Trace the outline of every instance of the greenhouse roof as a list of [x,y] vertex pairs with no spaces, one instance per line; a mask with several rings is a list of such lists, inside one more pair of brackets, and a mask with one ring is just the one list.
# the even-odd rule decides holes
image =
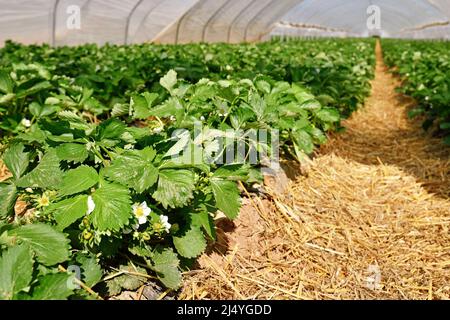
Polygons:
[[[164,43],[213,42],[229,42],[258,41],[266,38],[270,35],[343,36],[369,36],[374,34],[391,37],[436,38],[449,38],[450,1],[444,0],[258,0],[18,0],[0,0],[0,42],[10,39],[25,43],[49,43],[57,45],[72,45],[84,43],[112,43],[121,44],[151,41]],[[368,21],[373,18],[373,14],[378,14],[379,24],[375,31],[368,27]]]

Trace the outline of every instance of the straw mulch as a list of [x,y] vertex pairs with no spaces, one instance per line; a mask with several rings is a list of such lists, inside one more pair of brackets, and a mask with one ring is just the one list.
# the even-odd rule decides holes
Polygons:
[[12,175],[4,164],[2,160],[0,160],[0,182],[1,182],[7,179],[12,176]]
[[186,274],[180,299],[450,299],[450,181],[449,164],[450,154],[439,139],[423,132],[419,122],[407,119],[406,112],[413,102],[393,92],[398,82],[384,69],[379,50],[376,78],[373,82],[373,93],[366,106],[345,123],[347,132],[333,137],[314,160],[306,176],[301,176],[292,182],[284,195],[275,196],[269,201],[254,197],[246,199],[240,217],[233,223],[221,221],[217,224],[220,229],[218,243],[199,259],[199,268]]

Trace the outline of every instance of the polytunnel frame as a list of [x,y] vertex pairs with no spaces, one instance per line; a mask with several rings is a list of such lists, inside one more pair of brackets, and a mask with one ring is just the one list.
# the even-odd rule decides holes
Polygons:
[[[403,10],[394,10],[398,8],[390,3],[387,5],[393,10],[387,12],[395,12],[399,13],[396,20],[392,19],[392,26],[402,31],[396,33],[401,34],[403,31],[402,26],[408,24],[409,20],[407,15],[403,14]],[[434,1],[430,0],[417,1],[417,3],[429,6],[433,8],[437,11],[442,13],[442,14],[450,19],[450,12],[447,12],[444,8]],[[323,13],[318,6],[313,10],[303,10],[303,12],[308,13],[303,17],[305,24],[312,20],[314,20],[321,16]],[[326,8],[326,12],[336,10],[342,6],[342,3],[336,3]],[[368,5],[373,5],[377,3],[372,0],[367,0]],[[415,26],[410,25],[405,29],[415,29]],[[315,21],[323,26],[325,24]],[[346,30],[349,32],[356,32],[354,31]],[[315,3],[311,1],[312,5]],[[433,23],[429,24],[432,25]]]
[[[145,0],[138,0],[134,5],[127,17],[125,21],[126,23],[124,38],[124,44],[127,45],[129,38],[129,31],[132,18],[133,14],[135,13],[137,9]],[[53,6],[52,19],[51,23],[52,27],[51,34],[51,40],[50,42],[53,47],[56,45],[56,23],[57,17],[56,17],[59,5],[61,0],[55,0]],[[146,21],[150,13],[154,11],[157,7],[166,0],[160,0],[158,3],[146,12],[141,24]],[[88,0],[83,4],[82,9],[88,7],[92,0]]]
[[[129,31],[131,19],[134,13],[139,6],[144,0],[138,0],[131,10],[128,16],[127,15],[125,31],[124,44],[127,45],[128,43]],[[152,9],[148,11],[150,12],[154,9],[152,7]]]
[[206,31],[209,27],[210,24],[218,15],[229,3],[233,2],[233,0],[226,0],[214,13],[214,14],[210,16],[204,25],[202,32],[202,42],[205,42],[206,35]]
[[[208,0],[199,0],[188,9],[176,22],[175,44],[178,44],[180,40],[180,31],[182,23],[184,22],[186,18],[202,5],[208,2]],[[249,30],[251,26],[255,24],[261,14],[263,13],[273,6],[276,0],[271,0],[249,19],[245,26],[243,41],[248,42],[249,40]],[[235,26],[258,0],[251,0],[231,21],[227,29],[227,42],[231,42],[231,35],[232,31]],[[202,32],[201,41],[206,41],[206,33],[212,21],[214,21],[227,5],[236,0],[226,0],[223,4],[219,6],[203,25]],[[130,11],[125,21],[126,24],[124,38],[124,44],[127,45],[129,41],[130,35],[129,35],[132,18],[137,9],[146,0],[138,0]],[[56,46],[56,29],[57,11],[61,0],[55,0],[53,4],[51,40],[51,45]],[[141,26],[147,20],[150,13],[157,7],[162,4],[165,0],[161,0],[146,13],[140,25]],[[434,2],[426,0],[425,2],[440,11],[440,8]],[[90,6],[91,0],[87,0],[83,5],[83,9]],[[317,11],[309,15],[309,20],[318,15]],[[368,0],[369,5],[373,5],[373,0]],[[298,5],[304,1],[302,0],[298,0]],[[258,38],[259,41],[262,36],[261,34]]]
[[258,10],[257,14],[253,16],[254,17],[250,19],[245,28],[244,33],[244,41],[247,42],[248,40],[248,32],[250,25],[254,24],[257,19],[259,15],[266,11],[268,8],[272,7],[273,3],[277,0],[272,0],[264,6],[259,10]]
[[[201,0],[196,3],[180,17],[176,23],[175,36],[174,44],[180,43],[180,35],[182,26],[190,16],[195,16],[195,11],[200,9],[203,5],[207,4],[209,0]],[[275,0],[271,0],[255,13],[251,15],[245,23],[243,41],[248,42],[249,40],[249,29],[255,24],[262,13],[266,12],[278,2]],[[207,31],[212,21],[214,21],[217,17],[231,2],[237,0],[227,0],[217,8],[213,12],[202,26],[201,35],[201,41],[205,43],[207,35]],[[242,20],[245,14],[249,14],[249,9],[256,4],[259,0],[251,0],[230,22],[227,28],[227,42],[231,42],[231,33],[237,22]],[[297,4],[302,2],[304,0],[296,0]],[[263,35],[259,35],[257,40],[260,40]],[[285,12],[279,16],[282,16],[287,12]],[[292,4],[294,7],[296,4]]]
[[[280,5],[279,9],[280,8],[284,8],[281,14],[273,15],[270,19],[262,20],[268,22],[263,28],[265,31],[260,33],[258,36],[257,41],[261,40],[265,33],[270,30],[270,26],[275,24],[276,20],[282,17],[290,10],[294,7],[301,4],[305,0],[290,0],[285,2],[287,3]],[[258,18],[266,12],[269,8],[273,7],[273,4],[278,0],[273,0],[269,2],[269,3],[259,10],[257,14],[250,20],[246,26],[244,34],[244,41],[249,41],[248,35],[249,31],[252,26],[257,24]],[[284,5],[288,5],[288,7],[284,7]]]
[[231,39],[231,34],[233,29],[237,22],[241,19],[244,14],[250,7],[254,5],[254,3],[258,1],[259,0],[253,0],[249,2],[247,6],[241,10],[237,16],[232,20],[228,28],[227,38],[227,42],[230,43]]
[[144,17],[139,25],[138,30],[140,29],[140,28],[145,22],[148,18],[151,13],[160,5],[164,2],[166,1],[164,0],[160,0],[154,5],[156,6],[154,6],[150,9],[148,11],[144,16]]

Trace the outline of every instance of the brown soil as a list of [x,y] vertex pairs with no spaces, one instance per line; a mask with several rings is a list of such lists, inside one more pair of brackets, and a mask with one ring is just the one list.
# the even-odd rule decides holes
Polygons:
[[347,127],[346,133],[333,135],[314,160],[307,176],[301,176],[291,183],[288,192],[269,201],[257,198],[247,199],[235,224],[221,222],[218,243],[199,259],[200,269],[187,273],[180,299],[448,299],[450,295],[450,162],[450,152],[439,140],[421,130],[420,122],[407,119],[407,112],[415,102],[396,93],[397,80],[389,74],[382,60],[381,50],[377,46],[377,67],[371,96],[364,107],[343,124]]

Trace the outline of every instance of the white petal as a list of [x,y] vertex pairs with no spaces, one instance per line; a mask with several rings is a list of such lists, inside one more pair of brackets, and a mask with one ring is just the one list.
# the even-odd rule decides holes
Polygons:
[[138,220],[139,224],[143,224],[146,223],[147,219],[145,216],[142,216],[138,218]]
[[169,232],[171,227],[171,224],[169,223],[165,223],[164,225],[166,232]]
[[160,218],[160,220],[163,224],[168,222],[168,217],[164,215],[161,215]]
[[148,216],[150,214],[151,210],[151,209],[147,207],[143,209],[143,214],[144,216]]
[[88,208],[87,213],[88,215],[93,212],[95,208],[95,204],[91,196],[88,196],[87,203]]

